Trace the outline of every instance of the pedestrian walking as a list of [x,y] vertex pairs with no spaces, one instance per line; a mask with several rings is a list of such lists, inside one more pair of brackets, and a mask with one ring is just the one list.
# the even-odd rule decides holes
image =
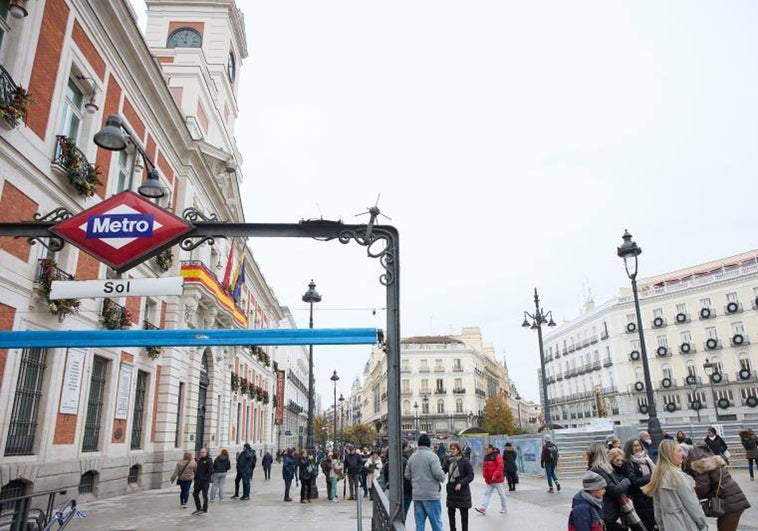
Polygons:
[[551,439],[550,435],[545,435],[544,442],[541,453],[541,467],[545,469],[548,486],[548,492],[553,494],[553,482],[555,482],[555,486],[558,492],[561,488],[556,472],[559,456],[559,451],[557,446]]
[[469,510],[472,506],[472,499],[469,484],[474,480],[474,471],[472,465],[462,454],[460,445],[454,442],[449,444],[448,455],[443,466],[443,471],[448,474],[448,481],[446,485],[446,504],[451,531],[456,531],[456,508],[461,514],[461,531],[468,531],[468,516]]
[[332,453],[328,452],[322,459],[320,465],[322,471],[325,477],[326,489],[328,496],[328,500],[332,500],[331,472],[332,466]]
[[714,427],[710,427],[704,441],[705,443],[713,454],[721,456],[726,462],[728,464],[730,457],[727,444],[726,443],[721,436],[720,437]]
[[382,470],[383,464],[378,450],[374,450],[370,457],[365,461],[364,467],[366,470],[366,481],[373,498],[374,480],[379,478]]
[[[199,457],[197,463],[197,469],[195,475],[193,493],[193,497],[196,507],[196,511],[191,514],[195,515],[207,515],[208,509],[208,494],[211,478],[213,474],[213,461],[209,455],[206,448],[201,448],[199,452]],[[202,495],[203,500],[201,506],[200,495]]]
[[658,450],[659,459],[653,472],[649,483],[642,488],[643,493],[653,498],[655,517],[659,529],[667,531],[696,531],[707,530],[708,526],[706,518],[695,491],[684,473],[680,468],[684,458],[682,452],[681,445],[672,440],[663,440],[660,444]]
[[656,525],[652,498],[642,493],[641,488],[649,483],[651,477],[656,465],[646,454],[642,445],[638,439],[630,439],[625,446],[625,453],[626,459],[622,474],[625,477],[630,480],[631,486],[629,491],[629,495],[632,500],[636,511],[643,523],[649,531],[653,531]]
[[500,498],[501,509],[501,513],[507,513],[507,503],[504,485],[504,469],[503,460],[497,448],[490,444],[485,447],[485,454],[482,467],[482,475],[486,485],[484,490],[483,501],[481,505],[474,509],[482,515],[486,515],[487,508],[489,504],[493,490],[497,491]]
[[245,443],[242,451],[237,454],[235,484],[235,492],[232,498],[238,498],[240,481],[242,482],[243,492],[241,500],[249,500],[250,492],[250,478],[252,455],[252,449],[248,443]]
[[745,451],[746,458],[748,462],[748,468],[750,481],[754,481],[754,464],[758,465],[758,438],[752,429],[747,429],[739,432],[741,443]]
[[640,431],[637,439],[641,442],[646,453],[653,461],[653,462],[657,462],[658,455],[658,451],[653,444],[652,438],[647,431]]
[[[250,470],[250,481],[252,482],[253,477],[255,468],[256,468],[257,462],[257,455],[255,449],[252,449],[251,452],[252,452],[252,456]],[[252,484],[251,487],[252,489]]]
[[726,468],[727,463],[722,456],[713,454],[707,443],[697,443],[690,451],[682,467],[684,471],[695,479],[695,491],[699,499],[707,499],[715,496],[722,500],[724,515],[706,515],[708,516],[717,516],[717,531],[737,531],[742,513],[751,506],[742,490]]
[[283,453],[282,460],[282,476],[285,484],[284,501],[287,502],[293,501],[290,496],[290,491],[292,480],[295,478],[296,468],[295,462],[292,454],[292,450],[288,449]]
[[439,459],[431,450],[431,442],[428,434],[421,434],[418,440],[418,449],[409,457],[404,474],[405,478],[411,481],[412,485],[416,531],[424,531],[426,519],[429,519],[433,531],[443,531],[440,496],[441,484],[445,479],[445,475],[441,467]]
[[357,451],[354,445],[350,444],[346,445],[347,452],[344,459],[344,468],[348,478],[349,490],[349,500],[355,500],[358,496],[358,488],[360,473],[363,468],[363,464],[361,456]]
[[230,461],[228,452],[226,449],[222,449],[220,453],[213,462],[213,474],[211,480],[212,484],[210,492],[210,500],[213,502],[217,493],[220,502],[223,498],[224,490],[227,473],[230,469]]
[[515,447],[509,442],[507,442],[504,447],[502,457],[503,457],[505,477],[507,481],[509,491],[515,491],[518,482],[517,451]]
[[330,472],[328,476],[330,480],[331,486],[330,490],[331,498],[335,503],[339,503],[338,488],[338,481],[344,479],[343,469],[343,465],[340,461],[338,455],[331,453],[329,455],[329,460],[331,468]]
[[270,451],[267,451],[262,459],[262,466],[264,473],[264,481],[270,480],[271,470],[273,462],[273,457]]
[[370,458],[371,454],[369,452],[368,448],[364,446],[360,453],[361,462],[359,474],[360,483],[363,493],[363,497],[367,499],[368,495],[367,470],[365,466],[366,461]]
[[176,463],[175,469],[170,478],[171,484],[176,480],[180,490],[180,504],[181,508],[186,508],[188,502],[190,487],[194,478],[197,465],[194,460],[191,452],[185,452],[182,459]]
[[582,478],[582,490],[578,491],[572,500],[572,507],[568,522],[568,531],[604,531],[605,527],[601,516],[602,512],[603,504],[602,500],[605,493],[606,481],[598,474],[591,471],[587,471]]
[[628,494],[631,484],[630,480],[624,477],[615,470],[609,459],[607,446],[601,443],[592,443],[589,448],[587,454],[587,460],[589,469],[601,476],[606,483],[606,491],[603,497],[603,506],[602,517],[607,531],[622,531],[626,528],[619,523],[621,516],[621,497]]
[[298,461],[298,475],[301,489],[300,494],[300,503],[311,503],[311,482],[313,478],[313,475],[316,470],[315,465],[315,461],[313,456],[308,456],[306,450],[302,448]]

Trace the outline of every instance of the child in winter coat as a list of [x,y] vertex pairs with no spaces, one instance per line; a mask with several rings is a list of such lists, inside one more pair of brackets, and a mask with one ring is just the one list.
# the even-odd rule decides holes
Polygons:
[[598,474],[592,471],[587,471],[583,478],[583,490],[579,491],[574,497],[572,501],[572,509],[569,516],[568,527],[568,531],[602,531],[604,527],[601,515],[603,506],[603,497],[605,493],[606,481]]

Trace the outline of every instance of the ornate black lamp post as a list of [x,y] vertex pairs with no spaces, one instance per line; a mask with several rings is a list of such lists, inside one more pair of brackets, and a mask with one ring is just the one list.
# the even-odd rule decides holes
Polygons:
[[[701,406],[700,400],[698,398],[694,398],[691,402],[689,406],[696,410],[698,421],[700,424],[701,420],[700,412]],[[689,385],[693,398],[694,397],[696,396],[698,386],[696,382],[694,382]]]
[[650,372],[645,340],[636,279],[638,271],[638,257],[643,250],[632,240],[632,235],[625,229],[622,245],[617,248],[617,255],[623,259],[626,272],[632,286],[637,322],[637,327],[639,335],[640,347],[648,406],[648,431],[656,448],[662,439],[662,434],[660,422],[657,416],[657,411]]
[[418,416],[418,411],[419,405],[417,401],[415,401],[413,406],[414,410],[415,423],[416,429],[417,430],[419,429]]
[[[344,406],[345,398],[341,393],[337,401],[340,403],[340,444],[343,444],[344,438]],[[336,433],[335,436],[336,439]]]
[[428,420],[429,420],[429,400],[428,396],[424,396],[422,400],[423,406],[422,411],[425,415],[425,425],[428,431],[432,431],[428,429],[430,428]]
[[718,366],[710,361],[707,357],[703,365],[704,371],[709,381],[712,393],[713,406],[716,416],[716,420],[720,420],[718,411],[719,409],[718,399],[715,391],[714,382],[720,382],[722,378],[720,373],[718,371]]
[[335,369],[332,376],[330,378],[334,385],[334,391],[333,414],[333,440],[334,438],[333,447],[336,443],[337,435],[337,402],[336,385],[338,380],[340,379]]
[[549,327],[557,326],[553,319],[551,311],[546,311],[540,307],[540,302],[537,290],[535,287],[534,294],[535,311],[534,315],[524,310],[524,320],[521,327],[529,328],[533,330],[537,330],[540,357],[543,401],[543,408],[545,424],[549,430],[552,422],[550,415],[547,386],[548,384],[546,374],[544,350],[542,332],[542,325],[545,324]]
[[518,411],[518,415],[519,431],[523,431],[522,423],[521,410],[521,398],[519,394],[516,394],[515,398],[517,402]]
[[[313,345],[309,345],[309,366],[308,389],[309,394],[308,401],[307,434],[306,447],[309,452],[312,452],[314,447],[314,435],[313,431],[314,413],[314,384],[313,361]],[[302,300],[310,305],[310,311],[309,328],[313,330],[313,304],[321,301],[321,295],[315,290],[316,286],[312,279],[308,286],[308,291],[303,295]]]

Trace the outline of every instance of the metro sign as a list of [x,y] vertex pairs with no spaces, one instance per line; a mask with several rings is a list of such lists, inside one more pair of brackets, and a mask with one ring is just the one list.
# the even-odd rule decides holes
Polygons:
[[191,224],[130,191],[125,191],[110,198],[51,228],[52,232],[119,272],[127,270],[157,254],[177,241],[185,234],[194,228]]

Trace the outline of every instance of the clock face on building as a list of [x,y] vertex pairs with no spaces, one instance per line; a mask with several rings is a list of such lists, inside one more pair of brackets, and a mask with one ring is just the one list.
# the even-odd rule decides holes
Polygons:
[[228,66],[227,64],[229,80],[234,84],[236,74],[236,70],[235,59],[233,52],[229,52],[228,61]]
[[184,27],[186,28],[180,28],[171,33],[168,39],[167,46],[169,48],[200,48],[202,43],[202,36],[196,29]]

